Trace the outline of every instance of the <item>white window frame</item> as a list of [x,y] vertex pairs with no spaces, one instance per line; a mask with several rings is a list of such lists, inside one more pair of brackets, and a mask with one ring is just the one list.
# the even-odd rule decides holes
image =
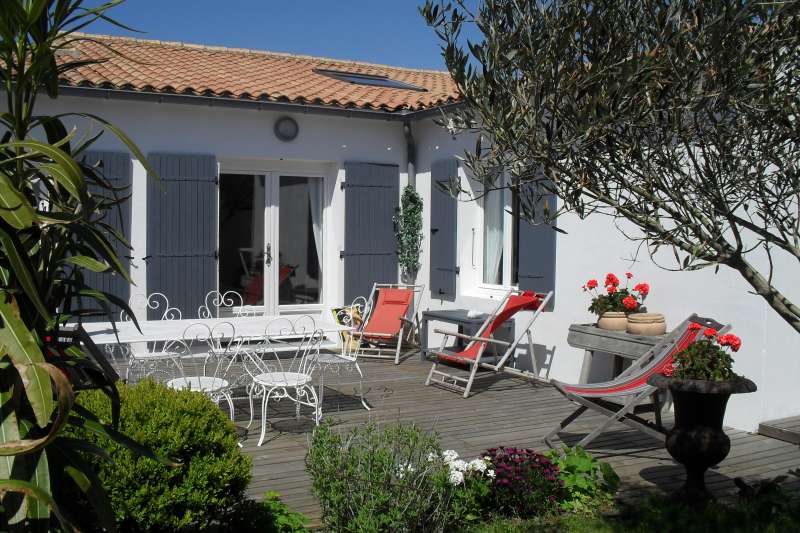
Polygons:
[[492,284],[484,282],[484,252],[485,218],[484,213],[485,195],[476,203],[480,213],[478,217],[479,225],[479,243],[476,264],[480,266],[478,270],[478,283],[476,287],[479,296],[495,296],[517,288],[517,284],[511,284],[513,252],[513,217],[511,213],[511,207],[512,195],[510,190],[506,188],[503,192],[503,204],[504,208],[503,223],[503,249],[502,282],[498,284]]

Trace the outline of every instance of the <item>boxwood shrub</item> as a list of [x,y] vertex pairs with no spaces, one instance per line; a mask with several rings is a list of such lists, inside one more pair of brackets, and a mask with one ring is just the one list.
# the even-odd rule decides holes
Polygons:
[[[121,407],[120,427],[125,434],[152,449],[157,453],[181,463],[181,467],[168,467],[148,458],[136,456],[116,443],[89,433],[78,435],[91,441],[106,440],[100,444],[110,452],[114,464],[92,456],[91,460],[109,496],[118,526],[122,531],[195,531],[219,526],[245,499],[245,491],[250,479],[251,460],[239,451],[235,429],[224,412],[202,394],[172,390],[151,381],[144,381],[132,386],[120,385]],[[98,391],[79,393],[78,401],[105,421],[110,421],[111,413],[109,399]]]

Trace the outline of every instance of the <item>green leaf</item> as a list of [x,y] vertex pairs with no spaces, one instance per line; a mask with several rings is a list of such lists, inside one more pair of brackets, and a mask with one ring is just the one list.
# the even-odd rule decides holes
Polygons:
[[34,498],[48,507],[58,519],[62,528],[66,531],[74,531],[74,529],[61,513],[56,503],[49,492],[43,490],[31,482],[13,479],[0,479],[0,497],[4,497],[8,492],[20,493],[28,497]]
[[20,284],[28,297],[44,320],[49,321],[51,316],[41,299],[39,293],[32,271],[28,264],[27,255],[19,252],[21,246],[16,238],[12,235],[0,228],[0,246],[4,250],[6,255],[13,270],[13,275],[19,280]]
[[53,398],[51,381],[48,372],[34,363],[44,362],[44,358],[36,341],[31,333],[19,317],[13,304],[0,296],[0,316],[4,324],[0,328],[0,344],[9,356],[21,375],[26,394],[34,413],[37,424],[41,427],[45,427],[49,422],[55,406],[55,402]]
[[16,229],[25,229],[32,225],[35,212],[34,208],[29,204],[27,199],[22,192],[17,189],[13,184],[7,174],[0,170],[0,216],[10,225]]
[[107,264],[88,256],[80,255],[72,256],[64,260],[65,263],[69,263],[77,265],[90,271],[100,273],[108,271],[111,268]]
[[52,176],[59,181],[73,193],[76,198],[85,198],[86,194],[86,184],[83,178],[83,174],[78,164],[66,153],[63,150],[39,141],[29,140],[24,140],[20,141],[13,141],[0,146],[10,148],[25,148],[31,151],[26,156],[29,160],[38,154],[44,155],[53,161],[54,165],[48,163],[41,165],[42,169],[50,171]]
[[154,177],[156,181],[160,181],[158,174],[150,164],[143,152],[139,149],[135,142],[116,126],[110,122],[98,116],[87,113],[65,113],[52,118],[58,118],[66,116],[78,116],[95,120],[114,133],[120,139],[144,167],[148,174]]
[[[117,531],[112,505],[101,481],[91,465],[78,454],[70,450],[59,447],[57,450],[69,464],[65,470],[85,494],[92,507],[95,511],[101,527],[108,531]],[[59,445],[64,443],[59,440]]]

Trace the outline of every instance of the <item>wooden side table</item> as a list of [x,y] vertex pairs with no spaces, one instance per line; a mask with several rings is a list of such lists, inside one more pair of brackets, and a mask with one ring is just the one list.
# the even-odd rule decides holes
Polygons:
[[[428,352],[430,348],[428,342],[428,327],[429,321],[439,321],[457,325],[457,332],[469,335],[475,335],[485,321],[488,315],[483,313],[472,317],[468,316],[469,311],[464,309],[455,309],[451,310],[430,310],[422,312],[420,328],[420,354],[421,360],[426,360]],[[509,319],[497,330],[503,334],[513,334],[514,328],[514,319]],[[463,340],[457,339],[457,349],[463,349],[464,345]]]
[[579,382],[587,383],[590,373],[594,352],[603,352],[615,356],[614,365],[614,375],[621,373],[624,360],[635,360],[642,356],[663,338],[660,336],[651,336],[635,335],[622,331],[603,330],[592,324],[572,324],[569,328],[567,341],[570,346],[586,350]]

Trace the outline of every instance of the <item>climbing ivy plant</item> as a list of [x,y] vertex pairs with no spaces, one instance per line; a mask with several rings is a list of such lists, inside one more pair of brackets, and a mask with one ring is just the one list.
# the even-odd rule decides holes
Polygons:
[[422,216],[423,202],[421,197],[411,184],[404,188],[401,198],[401,206],[396,210],[393,220],[395,227],[395,234],[397,242],[398,260],[404,275],[412,277],[416,274],[420,266],[419,262],[422,240]]

